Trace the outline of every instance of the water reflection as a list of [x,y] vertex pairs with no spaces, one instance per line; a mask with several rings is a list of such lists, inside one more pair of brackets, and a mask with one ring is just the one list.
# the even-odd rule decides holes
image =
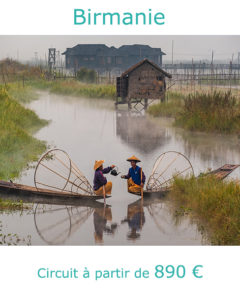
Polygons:
[[118,223],[112,223],[112,212],[110,207],[106,207],[101,208],[96,208],[94,211],[93,219],[94,221],[94,227],[95,231],[94,233],[95,243],[102,243],[104,242],[103,238],[103,234],[105,233],[109,235],[114,235],[118,225],[116,224]]
[[230,135],[213,134],[199,133],[188,132],[181,129],[175,129],[174,132],[175,139],[177,143],[182,143],[184,148],[184,152],[193,162],[197,160],[201,161],[201,166],[199,166],[202,171],[206,171],[207,168],[217,168],[227,163],[232,164],[238,164],[239,160],[240,148],[239,149],[240,140],[238,136]]
[[111,208],[107,206],[105,208],[103,204],[98,202],[82,201],[82,203],[77,206],[63,206],[37,203],[34,210],[34,222],[37,232],[41,238],[44,242],[50,245],[57,245],[64,244],[86,221],[93,213],[94,219],[95,234],[96,242],[102,239],[102,233],[106,226],[105,221],[111,214]]
[[144,112],[129,111],[123,110],[116,110],[116,133],[126,144],[131,146],[144,154],[150,153],[167,143],[170,138],[165,127],[161,128],[154,122],[146,116]]
[[137,201],[128,205],[127,212],[127,217],[122,220],[121,222],[122,224],[126,222],[127,222],[130,230],[127,234],[127,238],[130,240],[135,240],[140,238],[140,233],[142,229],[145,222],[145,216],[143,206],[143,202],[141,199]]

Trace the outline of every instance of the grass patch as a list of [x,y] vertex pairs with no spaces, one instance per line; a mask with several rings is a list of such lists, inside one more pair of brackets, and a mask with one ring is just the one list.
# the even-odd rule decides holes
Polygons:
[[190,94],[185,98],[184,103],[183,112],[177,116],[175,121],[175,125],[191,130],[203,131],[212,132],[235,133],[239,133],[240,129],[240,106],[236,98],[232,95],[230,91],[224,93],[224,92],[215,91],[212,93],[202,93]]
[[184,211],[192,211],[192,215],[200,221],[201,225],[206,228],[212,244],[219,245],[240,245],[240,185],[234,181],[228,182],[220,181],[213,176],[202,176],[204,177],[186,179],[180,178],[175,178],[171,194],[177,205]]
[[116,88],[115,85],[99,84],[91,84],[80,82],[76,80],[61,80],[49,81],[43,80],[39,80],[37,81],[33,81],[29,83],[32,86],[39,89],[48,89],[50,92],[58,94],[69,95],[80,97],[96,98],[115,99],[116,92]]
[[167,95],[167,101],[157,103],[152,105],[148,108],[148,112],[151,116],[156,117],[176,117],[183,111],[184,101],[184,96],[182,93],[174,91],[169,91]]
[[19,176],[23,168],[27,166],[28,162],[36,160],[41,153],[45,151],[47,145],[43,142],[38,140],[31,136],[32,133],[41,127],[47,124],[47,121],[39,119],[37,115],[32,111],[23,107],[20,103],[11,97],[6,89],[0,86],[0,179],[8,180]]
[[148,108],[148,112],[151,116],[156,117],[175,117],[182,112],[183,108],[183,104],[181,100],[170,100],[166,102],[163,102],[152,105]]
[[9,96],[22,103],[28,103],[32,101],[32,100],[36,100],[38,98],[37,95],[36,91],[30,86],[23,86],[20,84],[16,82],[12,83],[7,84],[6,89],[8,92]]

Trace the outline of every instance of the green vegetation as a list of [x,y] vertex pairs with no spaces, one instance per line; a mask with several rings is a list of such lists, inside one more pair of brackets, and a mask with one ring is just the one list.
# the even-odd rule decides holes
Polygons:
[[31,245],[31,237],[29,234],[27,237],[23,238],[18,235],[19,234],[10,233],[6,233],[7,225],[5,229],[4,227],[1,220],[0,221],[0,245],[9,245],[7,246],[14,245]]
[[163,102],[153,105],[148,108],[148,113],[154,117],[175,117],[182,112],[183,108],[183,104],[182,101],[176,100],[170,100],[172,101]]
[[148,113],[154,117],[175,117],[182,112],[184,103],[184,95],[180,93],[175,91],[170,91],[172,92],[168,92],[166,101],[162,102],[152,105],[148,108]]
[[9,95],[9,96],[22,103],[28,103],[32,101],[37,99],[37,94],[33,87],[24,85],[24,87],[17,82],[13,82],[15,83],[10,83],[6,85],[6,89]]
[[233,181],[229,182],[219,181],[216,177],[210,176],[202,176],[204,177],[186,179],[180,178],[175,178],[171,194],[175,203],[178,207],[177,211],[187,212],[191,212],[191,216],[201,224],[200,228],[205,228],[207,232],[212,244],[221,245],[240,245],[240,185],[236,182]]
[[51,81],[42,80],[34,81],[30,82],[29,84],[34,87],[40,89],[48,89],[50,92],[58,94],[77,96],[79,97],[98,98],[113,99],[115,98],[116,90],[114,85],[100,84],[89,84],[78,81],[73,79],[71,80],[63,80],[57,79],[59,80]]
[[77,79],[83,82],[90,83],[96,83],[97,77],[97,72],[94,70],[85,68],[84,66],[83,68],[79,68],[81,69],[77,71]]
[[23,203],[23,201],[15,201],[3,199],[0,198],[0,211],[3,210],[12,211],[16,211],[20,210],[21,211],[27,209],[27,210],[32,208],[32,204],[30,205]]
[[184,103],[183,112],[177,116],[175,121],[175,125],[182,127],[186,129],[211,132],[239,133],[240,129],[240,108],[239,104],[236,99],[231,93],[230,91],[224,93],[215,91],[212,93],[202,93],[190,94],[185,98]]
[[190,130],[195,131],[231,133],[240,133],[240,104],[236,96],[230,91],[225,92],[223,91],[206,92],[202,91],[186,95],[179,93],[169,95],[169,100],[166,102],[156,104],[149,107],[148,113],[155,117],[165,116],[170,117],[174,117],[175,119],[174,125]]
[[11,97],[6,89],[0,86],[0,179],[6,180],[13,178],[18,177],[22,169],[27,166],[28,162],[36,160],[41,153],[47,148],[44,142],[38,140],[31,136],[32,133],[41,127],[47,124],[47,121],[39,119],[37,115],[32,111],[23,107],[20,103]]

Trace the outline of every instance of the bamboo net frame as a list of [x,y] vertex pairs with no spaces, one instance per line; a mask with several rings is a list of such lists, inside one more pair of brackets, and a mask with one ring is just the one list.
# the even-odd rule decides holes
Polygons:
[[42,189],[46,189],[57,192],[62,192],[70,194],[79,195],[94,195],[93,189],[87,179],[74,163],[66,152],[62,150],[58,149],[52,149],[47,152],[42,156],[37,165],[35,170],[34,177],[34,183],[37,190]]
[[159,191],[169,189],[175,177],[181,176],[185,177],[194,175],[194,171],[191,163],[187,157],[181,153],[176,151],[168,151],[161,154],[157,159],[154,165],[150,176],[148,180],[146,188],[150,191]]

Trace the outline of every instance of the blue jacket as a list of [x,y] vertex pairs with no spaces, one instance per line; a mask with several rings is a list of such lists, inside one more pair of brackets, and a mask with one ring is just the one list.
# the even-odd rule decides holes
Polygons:
[[[132,178],[133,182],[138,185],[142,184],[141,183],[141,168],[138,166],[137,165],[135,169],[132,168],[132,166],[129,170],[128,175],[125,176],[126,179]],[[142,182],[145,183],[145,175],[143,171],[142,172]]]

